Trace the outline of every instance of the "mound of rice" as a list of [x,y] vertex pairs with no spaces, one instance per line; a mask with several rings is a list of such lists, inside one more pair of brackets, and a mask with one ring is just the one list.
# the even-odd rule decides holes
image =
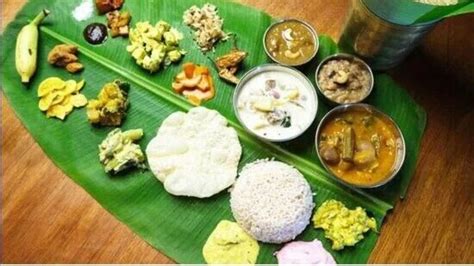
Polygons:
[[231,191],[230,205],[235,219],[244,230],[258,240],[263,242],[274,243],[281,243],[293,240],[296,236],[302,232],[309,223],[314,206],[312,193],[309,185],[301,173],[293,167],[278,161],[260,160],[249,164],[244,167],[239,176]]

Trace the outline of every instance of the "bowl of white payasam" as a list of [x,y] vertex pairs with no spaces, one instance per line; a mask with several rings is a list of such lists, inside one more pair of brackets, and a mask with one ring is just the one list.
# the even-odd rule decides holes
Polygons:
[[311,125],[315,119],[318,108],[318,100],[316,90],[310,81],[306,76],[296,69],[275,64],[267,64],[252,69],[245,74],[235,89],[233,99],[234,111],[238,119],[247,131],[256,136],[264,140],[275,142],[282,142],[291,140],[296,138],[305,132]]

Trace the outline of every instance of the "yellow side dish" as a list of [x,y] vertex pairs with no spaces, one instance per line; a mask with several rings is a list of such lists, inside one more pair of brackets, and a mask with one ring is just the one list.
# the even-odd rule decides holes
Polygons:
[[353,210],[348,209],[343,203],[335,200],[327,200],[317,210],[313,216],[312,220],[315,228],[322,228],[325,232],[325,237],[333,241],[332,250],[341,250],[346,246],[353,246],[364,238],[363,234],[371,229],[376,231],[376,222],[374,218],[369,218],[367,214],[363,208],[359,207]]
[[84,95],[79,92],[84,87],[84,82],[83,80],[78,83],[76,81],[72,80],[63,81],[62,79],[56,77],[46,78],[43,82],[41,82],[38,88],[37,94],[40,99],[38,105],[40,110],[46,112],[47,118],[54,117],[63,120],[76,107],[82,107],[86,105],[88,101]]
[[255,264],[256,262],[259,251],[259,246],[256,240],[246,233],[237,223],[224,220],[222,220],[213,231],[204,245],[202,253],[205,260],[208,264]]
[[126,111],[128,107],[128,99],[127,97],[129,88],[129,84],[116,79],[115,81],[104,85],[99,94],[97,99],[90,100],[87,106],[87,113],[88,119],[91,124],[97,124],[103,126],[120,126],[126,114]]
[[156,72],[163,66],[167,66],[180,60],[185,53],[185,51],[179,48],[179,43],[183,38],[183,34],[164,21],[160,21],[154,26],[147,21],[136,23],[135,28],[131,28],[129,37],[130,41],[130,45],[127,46],[127,50],[135,60],[138,65],[151,72]]

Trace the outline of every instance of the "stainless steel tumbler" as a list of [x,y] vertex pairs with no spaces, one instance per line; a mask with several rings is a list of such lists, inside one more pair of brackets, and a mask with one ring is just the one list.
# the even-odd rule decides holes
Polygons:
[[340,39],[339,44],[343,51],[353,53],[364,59],[374,70],[385,70],[393,67],[399,64],[420,42],[425,35],[436,25],[437,21],[427,23],[406,25],[395,23],[383,18],[382,14],[377,14],[378,10],[368,5],[366,0],[353,0],[350,14]]

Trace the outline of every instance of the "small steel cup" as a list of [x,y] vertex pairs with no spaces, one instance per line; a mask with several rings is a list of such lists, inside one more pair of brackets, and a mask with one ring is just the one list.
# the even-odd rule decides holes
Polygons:
[[365,62],[359,58],[353,55],[349,54],[341,53],[331,55],[322,60],[318,66],[315,73],[315,84],[318,89],[318,93],[321,94],[327,103],[332,106],[340,105],[346,103],[339,103],[333,100],[326,96],[321,88],[318,80],[318,76],[321,69],[328,61],[335,59],[345,59],[351,61],[356,61],[366,69],[369,73],[371,80],[367,94],[362,98],[358,101],[351,103],[359,103],[364,101],[371,93],[373,89],[374,83],[374,76],[372,71],[369,65]]
[[[304,65],[311,61],[316,55],[319,48],[319,40],[318,35],[315,29],[308,23],[302,20],[291,18],[287,18],[289,19],[283,19],[274,23],[268,27],[264,34],[263,39],[263,46],[266,53],[272,60],[273,61],[281,65],[286,66],[296,67]],[[301,23],[307,27],[310,31],[312,34],[314,38],[314,42],[315,46],[313,54],[305,61],[301,63],[297,64],[286,64],[280,61],[274,57],[273,56],[268,49],[266,43],[267,35],[270,30],[277,25],[289,21],[293,21]]]

